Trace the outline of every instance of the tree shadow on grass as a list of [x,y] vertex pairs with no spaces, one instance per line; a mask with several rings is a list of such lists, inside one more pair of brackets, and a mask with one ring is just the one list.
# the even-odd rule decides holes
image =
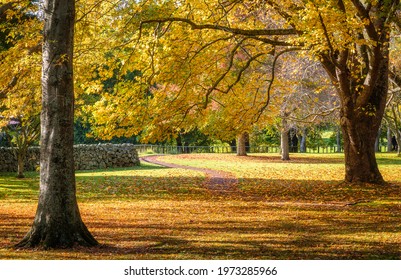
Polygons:
[[286,180],[274,179],[269,179],[245,178],[240,181],[240,187],[245,195],[257,199],[257,198],[269,201],[276,201],[309,202],[324,203],[335,202],[341,205],[346,205],[352,203],[366,202],[378,200],[397,199],[401,199],[400,193],[401,187],[398,182],[391,183],[385,186],[372,184],[353,184],[342,181],[329,180],[298,180],[290,179]]
[[[361,235],[390,234],[400,230],[400,226],[396,227],[393,221],[382,222],[378,229],[378,224],[354,220],[339,226],[337,221],[320,225],[307,225],[301,224],[296,221],[290,223],[286,221],[263,224],[251,222],[244,222],[239,225],[237,220],[222,223],[218,221],[209,221],[201,225],[183,225],[173,228],[159,224],[151,224],[144,226],[135,226],[127,227],[133,234],[117,241],[113,234],[101,236],[106,245],[98,249],[113,252],[123,258],[170,259],[397,259],[401,259],[400,235],[397,240],[384,242],[379,239],[359,238]],[[168,231],[177,232],[176,235],[138,235],[142,230],[150,232],[158,231],[163,232]],[[123,243],[144,244],[135,246],[118,246],[119,242]]]
[[[169,209],[168,205],[162,205],[156,209],[158,202],[150,206],[140,206],[134,203],[126,205],[126,209],[119,209],[116,204],[115,215],[101,217],[91,214],[85,214],[86,224],[102,245],[94,248],[79,247],[72,249],[43,251],[27,250],[18,251],[0,250],[0,259],[16,258],[21,259],[172,259],[401,259],[401,226],[398,218],[401,214],[400,206],[387,209],[370,207],[366,205],[347,207],[328,207],[305,205],[280,205],[260,204],[256,206],[251,202],[236,206],[234,200],[222,205],[222,200],[211,201],[210,209],[201,209],[195,213],[184,204],[177,207],[179,209]],[[0,212],[0,239],[16,242],[26,233],[33,217],[26,215],[14,215]],[[131,212],[142,213],[141,217],[132,216],[125,218],[128,207]],[[171,219],[172,212],[180,214]]]

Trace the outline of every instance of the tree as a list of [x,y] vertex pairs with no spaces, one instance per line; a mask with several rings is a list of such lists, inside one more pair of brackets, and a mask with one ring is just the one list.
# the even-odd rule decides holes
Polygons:
[[[390,152],[394,149],[397,153],[397,156],[401,156],[401,144],[400,146],[401,140],[401,93],[400,89],[401,81],[397,72],[392,72],[390,76],[391,76],[392,86],[391,85],[390,95],[388,99],[384,118],[387,124],[388,132],[387,131],[388,146],[387,151]],[[398,145],[394,145],[395,142]]]
[[[5,4],[0,4],[0,65],[2,70],[0,73],[0,106],[17,107],[23,107],[23,104],[36,93],[34,89],[39,87],[38,79],[40,71],[39,55],[41,46],[39,33],[42,25],[38,19],[31,14],[36,12],[30,1],[10,1]],[[10,93],[17,94],[13,99]],[[2,112],[3,118],[8,116]]]
[[18,177],[23,178],[24,165],[28,146],[38,140],[39,132],[40,96],[40,37],[39,32],[42,25],[37,17],[33,16],[36,11],[36,7],[30,3],[33,1],[12,1],[0,6],[0,67],[2,70],[0,74],[0,129],[6,131],[18,163]]
[[14,123],[9,123],[5,128],[6,133],[9,138],[9,142],[13,150],[14,155],[17,160],[17,178],[24,178],[24,172],[26,157],[28,152],[28,148],[34,143],[38,140],[39,135],[40,131],[40,124],[39,115],[34,116],[29,116],[29,118],[25,118],[22,116],[17,119],[13,119]]
[[44,38],[43,47],[42,90],[41,137],[40,190],[38,207],[33,224],[30,230],[17,247],[28,247],[41,246],[48,248],[72,247],[76,244],[91,246],[98,244],[82,221],[77,204],[74,167],[73,150],[74,93],[73,78],[73,41],[74,35],[75,1],[71,0],[45,0],[44,5],[44,11],[45,23],[43,33]]
[[[323,4],[321,8],[311,4],[310,8],[315,10],[315,23],[321,27],[320,42],[324,44],[324,49],[317,51],[326,70],[337,88],[339,97],[341,101],[340,119],[344,140],[345,163],[346,171],[345,180],[352,182],[360,182],[383,183],[383,178],[379,171],[375,156],[375,143],[378,131],[382,120],[385,107],[388,87],[389,50],[390,23],[399,1],[370,1],[366,2],[354,0],[349,3],[345,1],[340,1],[335,5],[330,2],[331,8]],[[339,14],[338,22],[334,23],[323,18],[323,14],[327,8],[334,14]],[[344,24],[353,18],[358,20],[354,23],[348,25],[337,38],[335,29],[339,23]],[[340,41],[345,40],[345,45]]]
[[[401,63],[400,50],[401,42],[399,38],[399,35],[401,31],[401,21],[399,18],[394,22],[396,23],[395,28],[392,32],[396,35],[391,39],[391,50],[390,54],[391,60],[391,70],[389,74],[390,78],[389,95],[386,108],[385,115],[385,120],[387,124],[387,151],[390,152],[395,149],[397,150],[397,156],[401,156],[401,87],[401,74],[400,67]],[[394,145],[396,141],[398,145]]]
[[[164,18],[153,18],[143,22],[149,24],[158,24],[169,23],[186,24],[194,30],[208,30],[251,40],[269,45],[280,46],[292,44],[300,47],[319,58],[336,88],[341,102],[340,119],[344,140],[345,164],[345,180],[349,182],[361,182],[382,183],[383,179],[376,162],[374,146],[378,130],[382,120],[387,96],[389,60],[389,41],[391,24],[400,1],[361,1],[357,0],[337,1],[316,0],[314,1],[228,1],[220,2],[206,1],[211,16],[199,15],[192,8],[195,4],[188,0],[188,5],[181,5],[177,8],[180,12]],[[266,28],[266,22],[262,15],[275,10],[276,28]],[[233,15],[245,15],[236,21]],[[245,16],[246,10],[249,16]]]
[[294,150],[299,148],[292,146],[297,139],[296,133],[302,130],[301,146],[300,144],[301,152],[306,152],[306,140],[307,128],[314,127],[330,116],[334,116],[338,108],[338,99],[334,92],[334,88],[328,79],[328,77],[320,63],[311,59],[306,56],[291,52],[286,54],[283,58],[283,66],[277,74],[280,84],[276,86],[276,97],[274,101],[279,103],[280,108],[279,121],[276,122],[281,132],[281,147],[280,151],[282,160],[290,160],[290,145]]

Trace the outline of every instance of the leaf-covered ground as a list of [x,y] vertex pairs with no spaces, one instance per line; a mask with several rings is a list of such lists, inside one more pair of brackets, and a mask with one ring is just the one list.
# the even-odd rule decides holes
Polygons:
[[291,162],[282,162],[278,157],[270,155],[257,155],[249,157],[237,157],[233,155],[220,155],[206,154],[170,156],[161,159],[165,161],[229,172],[238,178],[238,192],[228,193],[215,192],[205,187],[206,175],[199,171],[160,167],[147,163],[135,168],[81,172],[77,173],[78,197],[82,216],[87,226],[102,245],[96,248],[77,248],[69,250],[15,250],[9,247],[19,241],[28,230],[35,214],[38,191],[38,174],[30,173],[28,178],[21,180],[15,179],[13,174],[0,173],[0,259],[401,259],[401,160],[392,155],[379,155],[380,169],[389,184],[385,186],[365,185],[350,185],[342,182],[344,171],[342,155],[293,155]]

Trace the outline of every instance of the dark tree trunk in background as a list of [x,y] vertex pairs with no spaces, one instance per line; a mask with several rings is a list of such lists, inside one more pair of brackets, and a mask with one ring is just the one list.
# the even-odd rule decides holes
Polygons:
[[395,151],[396,152],[398,157],[400,157],[401,155],[401,132],[397,129],[397,125],[395,128],[391,129],[391,133],[393,133],[389,135],[391,135],[391,151]]
[[387,130],[387,152],[391,152],[392,150],[392,133],[390,127],[388,127]]
[[182,152],[183,154],[182,139],[181,135],[180,133],[176,139],[177,147],[177,153],[181,154]]
[[380,152],[381,151],[380,146],[380,141],[381,129],[379,128],[375,143],[375,150],[376,152]]
[[87,246],[92,246],[98,244],[86,227],[81,219],[76,198],[76,191],[73,152],[73,129],[74,107],[73,72],[73,43],[75,12],[75,0],[46,0],[44,5],[45,19],[44,34],[43,57],[42,85],[41,144],[40,177],[40,188],[39,201],[35,218],[31,229],[17,247],[33,247],[40,246],[46,248],[62,248],[71,247],[77,244]]
[[25,161],[26,155],[26,150],[25,152],[17,154],[17,178],[23,178],[25,177],[24,174]]
[[230,142],[231,152],[236,152],[237,148],[235,147],[237,146],[236,139],[234,139]]

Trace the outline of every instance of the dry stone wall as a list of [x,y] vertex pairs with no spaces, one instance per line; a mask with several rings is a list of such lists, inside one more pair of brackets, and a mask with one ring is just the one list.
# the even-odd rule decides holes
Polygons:
[[[74,152],[75,166],[76,170],[90,170],[110,168],[121,167],[128,167],[140,165],[138,154],[133,144],[109,144],[87,145],[74,145]],[[17,172],[17,163],[15,157],[11,148],[0,147],[0,172]],[[30,171],[39,170],[40,150],[38,146],[29,148],[25,164],[25,170]]]

